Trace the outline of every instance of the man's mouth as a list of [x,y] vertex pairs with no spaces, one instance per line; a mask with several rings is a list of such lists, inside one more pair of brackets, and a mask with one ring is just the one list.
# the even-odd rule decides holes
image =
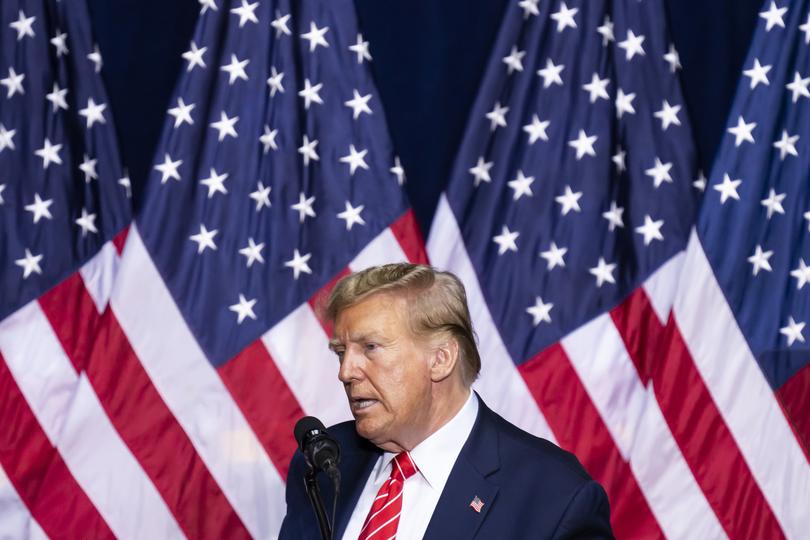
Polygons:
[[352,398],[350,401],[352,411],[356,412],[364,410],[378,403],[378,401],[374,399],[364,398]]

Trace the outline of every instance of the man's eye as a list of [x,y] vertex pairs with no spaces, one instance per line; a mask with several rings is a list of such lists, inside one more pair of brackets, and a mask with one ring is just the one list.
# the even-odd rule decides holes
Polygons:
[[373,351],[377,349],[378,348],[377,344],[373,343],[368,343],[365,345],[366,351]]
[[344,352],[343,350],[335,350],[334,352],[338,358],[339,362],[343,360]]

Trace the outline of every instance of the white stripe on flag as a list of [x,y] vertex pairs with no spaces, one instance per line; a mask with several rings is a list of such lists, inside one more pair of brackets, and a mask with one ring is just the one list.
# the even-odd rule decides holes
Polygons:
[[278,532],[284,514],[284,483],[215,370],[209,362],[191,333],[152,261],[134,224],[128,236],[110,303],[133,349],[164,401],[185,431],[200,456],[253,537],[266,538]]
[[624,344],[609,314],[603,314],[590,321],[562,339],[561,343],[587,393],[598,410],[616,445],[625,461],[629,461],[632,447],[637,434],[636,429],[648,399],[648,394],[638,378],[636,370],[625,349]]
[[444,194],[440,199],[431,229],[427,250],[432,264],[438,268],[451,271],[459,277],[465,286],[474,327],[478,337],[482,366],[481,376],[475,384],[475,388],[489,406],[512,423],[531,433],[556,443],[552,432],[509,354],[494,323],[481,291],[474,268],[467,253],[456,220]]
[[666,326],[675,296],[679,277],[682,267],[685,253],[681,252],[671,258],[654,272],[643,284],[642,286],[662,326]]
[[630,466],[658,522],[669,538],[676,539],[726,539],[727,535],[688,466],[668,426],[654,394],[650,387],[648,403],[637,427],[638,435],[631,451]]
[[[609,314],[603,314],[565,337],[561,343],[573,367],[605,424],[622,456],[629,464],[642,492],[663,531],[668,538],[722,538],[726,536],[702,491],[696,482],[668,428],[651,388],[644,387],[626,350],[624,343]],[[695,535],[697,530],[704,531],[702,535]]]
[[[11,373],[41,426],[51,442],[59,451],[71,472],[116,536],[127,538],[182,538],[183,534],[156,489],[111,424],[91,386],[83,374],[78,376],[38,303],[34,300],[0,323],[0,349]],[[132,512],[133,506],[140,511]]]
[[323,420],[326,426],[352,419],[343,387],[338,378],[338,366],[337,357],[328,349],[328,340],[322,327],[308,303],[304,303],[288,315],[262,336],[262,340],[290,389],[306,414],[317,416]]
[[404,262],[408,262],[407,256],[402,250],[396,238],[389,228],[387,228],[368,244],[361,251],[349,264],[350,269],[354,272],[373,266],[389,263]]
[[810,499],[810,467],[782,412],[769,385],[756,362],[716,280],[699,239],[693,230],[687,250],[676,300],[673,309],[675,318],[696,366],[772,510],[789,538],[806,537],[808,527],[807,516]]
[[92,298],[99,313],[103,312],[109,299],[120,260],[116,249],[112,241],[107,241],[100,251],[81,267],[79,271],[88,292]]
[[0,465],[0,539],[24,538],[31,540],[48,539],[40,526],[32,516],[7,477],[4,469]]

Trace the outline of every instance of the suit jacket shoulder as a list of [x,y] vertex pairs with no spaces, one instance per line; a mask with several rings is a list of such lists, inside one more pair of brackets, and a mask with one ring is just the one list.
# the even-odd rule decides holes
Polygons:
[[[487,408],[480,400],[479,417],[452,471],[424,538],[533,538],[612,538],[609,520],[609,505],[604,490],[590,478],[574,455],[561,449],[552,443],[524,432]],[[477,499],[483,504],[478,511],[471,503]]]
[[590,477],[574,454],[564,450],[548,440],[530,434],[510,423],[489,409],[486,409],[486,414],[500,435],[500,448],[509,454],[518,459],[517,463],[508,460],[507,466],[511,464],[558,468],[558,474],[572,484],[577,485],[585,481],[589,481]]

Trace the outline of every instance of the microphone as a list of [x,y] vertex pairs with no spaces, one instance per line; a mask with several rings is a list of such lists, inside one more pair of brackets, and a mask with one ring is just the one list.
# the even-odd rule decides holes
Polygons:
[[[294,436],[309,468],[304,477],[306,491],[316,516],[323,540],[331,540],[333,535],[337,504],[340,491],[340,471],[338,467],[340,459],[340,451],[338,443],[327,432],[322,422],[314,417],[307,416],[299,420],[294,427]],[[316,475],[318,471],[325,471],[332,481],[334,492],[331,526],[326,514],[318,485],[316,481]]]
[[299,419],[294,428],[294,435],[308,465],[316,470],[322,470],[332,477],[337,470],[340,459],[340,451],[338,443],[328,434],[322,422],[314,417],[309,416]]

